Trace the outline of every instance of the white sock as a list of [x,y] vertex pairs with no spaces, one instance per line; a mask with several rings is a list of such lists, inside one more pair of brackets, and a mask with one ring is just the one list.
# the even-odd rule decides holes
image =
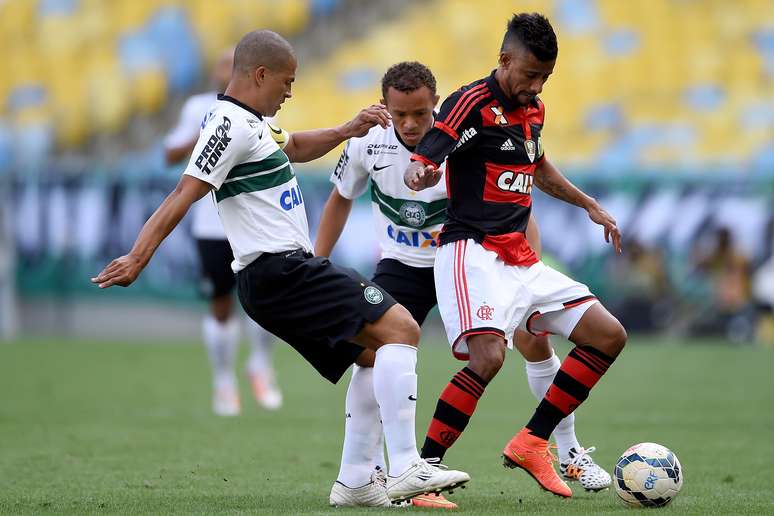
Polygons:
[[235,369],[235,360],[239,342],[239,320],[233,316],[224,323],[220,323],[209,313],[204,319],[202,325],[203,337],[208,353],[213,372],[213,381],[215,388],[224,385],[234,386],[236,382]]
[[[552,354],[551,358],[538,362],[533,362],[525,361],[528,383],[533,394],[538,401],[542,400],[553,381],[554,377],[560,368],[561,362],[556,354]],[[556,442],[560,460],[564,461],[569,458],[569,449],[575,447],[577,450],[580,446],[576,438],[574,424],[575,416],[573,413],[561,420],[552,434]]]
[[419,457],[416,447],[415,424],[417,385],[417,376],[415,372],[417,353],[416,347],[403,344],[385,344],[377,350],[373,372],[374,393],[380,410],[389,461],[389,476],[397,477],[404,473]]
[[245,327],[251,347],[251,352],[248,360],[247,367],[250,373],[257,374],[269,372],[273,372],[272,361],[272,354],[274,346],[274,340],[268,332],[250,318],[245,319]]
[[354,365],[352,375],[347,392],[345,406],[346,414],[343,449],[340,469],[337,480],[347,486],[353,488],[360,487],[370,482],[370,477],[375,467],[377,457],[383,457],[382,432],[379,408],[374,395],[373,380],[373,369]]

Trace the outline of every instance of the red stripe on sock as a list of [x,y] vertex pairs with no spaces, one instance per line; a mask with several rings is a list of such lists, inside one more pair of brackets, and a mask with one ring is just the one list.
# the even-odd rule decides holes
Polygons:
[[451,383],[449,383],[440,395],[440,399],[447,403],[466,415],[470,416],[474,413],[477,404],[478,398],[463,390]]
[[593,387],[601,377],[601,375],[591,369],[585,364],[570,355],[565,358],[561,365],[560,371],[561,370],[580,383],[589,389]]
[[460,371],[454,376],[462,381],[465,385],[470,387],[472,391],[480,397],[484,391],[484,387],[478,382],[462,371]]
[[578,356],[587,361],[592,365],[600,369],[602,373],[606,372],[610,364],[605,362],[600,358],[593,355],[586,351],[576,348],[575,347],[574,351]]
[[461,432],[453,428],[434,418],[433,418],[429,427],[426,437],[436,442],[440,445],[446,448],[450,448],[461,434]]
[[564,414],[567,415],[573,411],[580,405],[580,401],[575,398],[558,387],[553,383],[549,388],[544,399]]

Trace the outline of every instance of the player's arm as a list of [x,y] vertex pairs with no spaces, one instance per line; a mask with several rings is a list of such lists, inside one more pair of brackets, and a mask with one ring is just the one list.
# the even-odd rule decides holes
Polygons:
[[178,163],[189,158],[198,140],[199,135],[200,123],[203,116],[199,111],[200,107],[190,98],[182,107],[179,119],[176,126],[167,134],[164,140],[164,153],[165,161],[168,166]]
[[178,163],[188,158],[191,154],[198,140],[198,134],[197,136],[184,143],[174,146],[165,146],[165,150],[164,155],[166,164],[170,165]]
[[100,288],[107,288],[114,285],[127,286],[134,282],[137,277],[147,264],[160,244],[178,224],[193,203],[208,193],[213,186],[208,183],[188,175],[183,175],[174,191],[170,193],[144,225],[138,237],[129,253],[112,261],[106,268],[95,277],[91,279],[92,283],[98,284]]
[[384,128],[388,127],[390,123],[390,116],[385,106],[377,103],[362,110],[351,120],[340,126],[333,128],[310,130],[291,133],[284,150],[290,161],[296,163],[312,161],[323,156],[342,143],[350,138],[364,136],[374,125],[379,125]]
[[605,242],[611,242],[616,252],[621,253],[621,236],[615,220],[607,211],[603,209],[595,199],[585,193],[570,182],[545,156],[536,167],[534,178],[535,185],[544,192],[556,198],[585,209],[592,221],[604,227]]
[[335,185],[324,207],[315,243],[315,255],[329,257],[342,232],[352,208],[353,200],[345,197],[341,195]]
[[[480,116],[477,109],[470,109],[467,115],[460,117],[467,100],[466,92],[457,91],[448,97],[443,103],[433,126],[424,136],[417,146],[414,153],[411,157],[411,161],[404,173],[404,182],[409,189],[419,191],[436,185],[442,176],[440,166],[451,153],[457,149],[457,145],[461,138],[460,134],[463,130],[480,124]],[[472,144],[474,138],[470,137],[464,143],[468,146]]]

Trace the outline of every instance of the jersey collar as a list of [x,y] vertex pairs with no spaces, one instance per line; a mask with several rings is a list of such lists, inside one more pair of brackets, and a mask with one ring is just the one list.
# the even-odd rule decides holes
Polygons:
[[258,120],[263,120],[263,115],[236,99],[228,95],[222,94],[218,94],[217,98],[218,100],[230,102],[246,110],[260,119]]
[[[505,93],[500,87],[495,77],[496,70],[493,70],[491,74],[485,80],[490,90],[497,101],[501,103],[506,112],[511,112],[522,106],[520,106],[516,100],[509,97]],[[537,100],[537,96],[529,103],[535,107],[538,107]]]

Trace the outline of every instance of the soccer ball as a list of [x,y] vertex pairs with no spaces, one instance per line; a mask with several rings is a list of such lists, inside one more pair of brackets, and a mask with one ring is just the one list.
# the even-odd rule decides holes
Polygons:
[[662,507],[671,502],[681,489],[683,482],[683,472],[677,456],[667,448],[658,444],[646,442],[634,445],[625,451],[616,464],[614,471],[614,482],[617,495],[625,504],[635,507]]

